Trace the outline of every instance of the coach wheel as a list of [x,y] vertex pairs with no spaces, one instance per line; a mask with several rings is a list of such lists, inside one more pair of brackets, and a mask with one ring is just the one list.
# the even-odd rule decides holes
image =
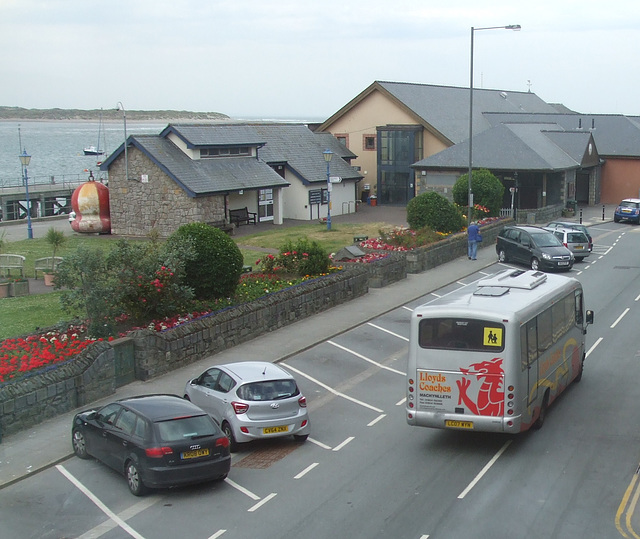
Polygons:
[[547,409],[548,405],[549,394],[547,390],[544,396],[538,417],[532,427],[537,430],[542,427],[546,418]]

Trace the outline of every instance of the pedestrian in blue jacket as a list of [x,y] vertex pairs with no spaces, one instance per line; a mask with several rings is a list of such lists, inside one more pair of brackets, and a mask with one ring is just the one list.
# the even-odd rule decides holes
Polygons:
[[479,232],[479,228],[476,221],[472,221],[467,230],[468,236],[468,258],[471,260],[477,260],[477,245],[481,240],[481,236]]

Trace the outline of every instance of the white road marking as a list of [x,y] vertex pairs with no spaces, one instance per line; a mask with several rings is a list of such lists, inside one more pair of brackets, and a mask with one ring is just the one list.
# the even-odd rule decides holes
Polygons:
[[297,369],[283,362],[282,365],[296,373],[304,377],[322,387],[337,396],[338,396],[379,413],[383,413],[383,410],[358,400],[354,398],[337,391],[325,384],[319,381]]
[[463,499],[488,471],[507,448],[511,444],[512,440],[508,440],[502,447],[485,466],[474,479],[458,497],[458,499]]
[[333,448],[333,451],[336,452],[340,450],[344,447],[354,439],[354,437],[350,437],[337,446]]
[[386,414],[382,414],[366,425],[369,426],[369,427],[374,425],[385,417],[386,417]]
[[265,504],[277,495],[277,493],[271,493],[266,497],[256,504],[247,510],[249,511],[247,512],[253,512],[260,508],[261,506]]
[[227,477],[227,478],[224,479],[225,482],[242,493],[249,497],[255,501],[260,500],[260,497],[243,487],[233,481]]
[[359,358],[372,364],[378,367],[400,375],[402,376],[406,376],[406,373],[390,367],[386,366],[367,357],[343,346],[336,343],[332,341],[328,340],[327,343],[332,345]]
[[132,537],[139,539],[144,539],[144,537],[136,531],[117,515],[112,511],[102,502],[87,488],[77,479],[61,465],[56,465],[56,469],[63,475],[98,507],[102,511],[121,528]]
[[615,328],[615,327],[629,311],[631,309],[627,308],[616,320],[610,327],[611,329]]
[[307,441],[312,443],[324,449],[330,450],[332,448],[331,447],[310,437],[309,437]]
[[209,537],[209,539],[216,539],[223,535],[227,530],[225,529],[221,529]]
[[404,404],[406,401],[406,397],[402,399],[396,403],[396,406],[400,406]]
[[640,299],[640,295],[638,295],[635,299],[634,301],[639,301]]
[[601,337],[596,340],[596,341],[587,352],[586,351],[585,357],[589,357],[589,356],[593,350],[597,347],[603,339],[602,337]]
[[299,479],[301,478],[317,466],[320,464],[316,462],[310,465],[295,476],[294,475],[294,479]]
[[402,306],[402,308],[407,310],[411,312],[413,312],[413,309],[410,308],[406,306]]
[[374,324],[370,322],[367,324],[379,330],[387,333],[391,335],[400,339],[408,342],[409,340],[408,338],[381,327]]
[[[152,506],[162,500],[162,497],[152,495],[118,513],[118,515],[122,520],[126,521]],[[78,537],[77,539],[96,539],[107,533],[116,527],[118,524],[111,520],[107,520]]]

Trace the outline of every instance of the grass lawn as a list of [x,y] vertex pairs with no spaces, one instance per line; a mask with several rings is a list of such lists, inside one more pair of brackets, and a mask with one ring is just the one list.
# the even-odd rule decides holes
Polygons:
[[[327,253],[335,252],[345,246],[353,244],[353,236],[379,237],[379,229],[391,226],[383,223],[349,224],[333,225],[331,231],[327,231],[326,225],[315,223],[289,228],[280,228],[256,234],[233,238],[239,246],[246,265],[252,266],[256,271],[256,261],[264,257],[266,249],[276,251],[288,240],[295,241],[303,236],[316,241],[324,247]],[[35,333],[36,328],[49,327],[63,320],[71,320],[75,317],[62,311],[59,300],[60,292],[0,299],[0,339]],[[7,243],[4,252],[25,256],[25,276],[33,277],[35,259],[52,255],[52,249],[43,238],[33,238]],[[92,248],[100,246],[108,250],[118,239],[107,235],[67,235],[65,244],[57,250],[56,256],[65,257],[82,245]]]

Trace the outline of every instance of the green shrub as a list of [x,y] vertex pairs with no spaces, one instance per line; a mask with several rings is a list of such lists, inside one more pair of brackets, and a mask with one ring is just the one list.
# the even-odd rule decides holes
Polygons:
[[425,192],[410,200],[407,206],[407,221],[411,229],[418,230],[427,227],[439,232],[446,233],[458,232],[464,228],[464,220],[456,207],[445,198],[436,192]]
[[243,257],[238,247],[229,236],[220,230],[203,223],[196,222],[183,225],[167,239],[166,245],[171,251],[183,253],[184,260],[185,284],[193,289],[197,299],[211,299],[231,296],[234,292],[242,272],[243,264]]
[[[503,201],[504,187],[500,180],[487,169],[479,169],[472,172],[472,187],[474,207],[478,207],[472,215],[472,219],[476,219],[491,216],[499,216]],[[455,183],[452,191],[454,202],[459,205],[466,208],[468,204],[468,174],[463,174]],[[481,209],[486,208],[487,212]]]
[[328,255],[318,242],[309,240],[308,238],[300,238],[294,242],[289,240],[280,247],[280,251],[278,255],[267,255],[256,263],[260,264],[263,272],[270,273],[280,271],[294,275],[304,276],[311,275],[319,275],[327,272],[329,268],[330,262]]

